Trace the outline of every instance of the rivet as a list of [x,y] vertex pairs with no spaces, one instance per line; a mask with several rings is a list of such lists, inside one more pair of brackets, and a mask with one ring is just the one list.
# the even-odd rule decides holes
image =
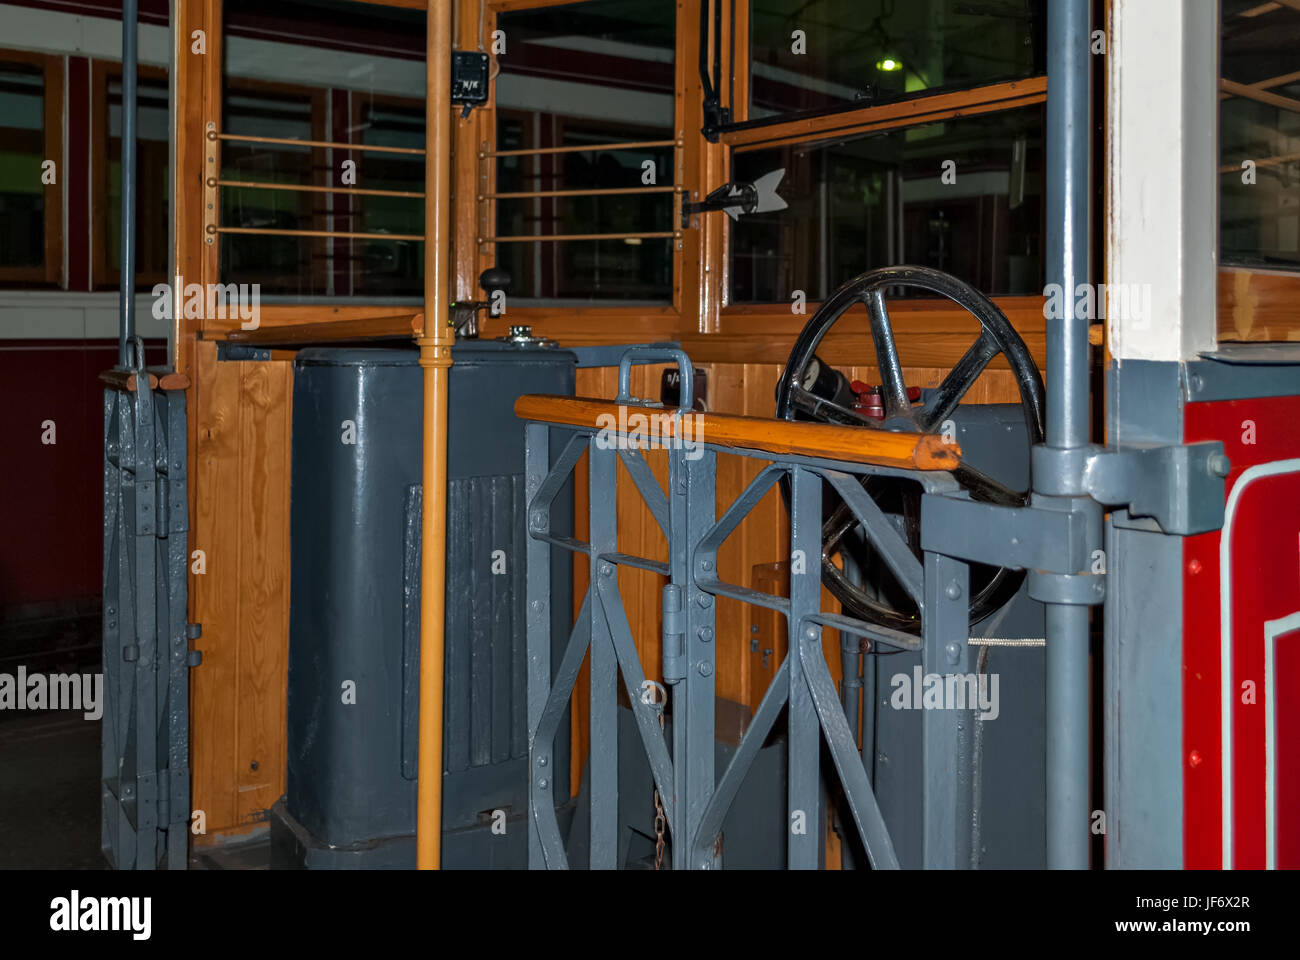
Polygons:
[[1202,756],[1198,750],[1194,749],[1190,751],[1188,759],[1190,766],[1194,768],[1199,766],[1202,761]]
[[1188,564],[1188,572],[1193,575],[1198,574],[1202,571],[1202,564],[1198,559],[1192,558]]
[[546,756],[542,755],[537,758],[537,763],[539,767],[545,767],[548,761]]
[[815,626],[810,626],[805,629],[805,639],[812,641],[818,639],[818,632]]
[[549,783],[546,778],[540,778],[537,782],[538,788],[544,790],[548,789]]
[[945,590],[946,597],[951,600],[955,600],[962,596],[961,586],[955,581],[951,581],[947,586]]
[[946,655],[949,663],[954,664],[958,662],[960,655],[960,649],[957,643],[949,643],[945,648]]

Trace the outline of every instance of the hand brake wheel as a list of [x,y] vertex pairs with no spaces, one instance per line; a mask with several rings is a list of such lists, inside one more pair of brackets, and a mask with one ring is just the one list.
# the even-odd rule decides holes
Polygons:
[[[844,284],[811,317],[796,341],[777,387],[777,416],[789,420],[812,420],[910,432],[938,432],[992,359],[1003,354],[1016,377],[1030,446],[1044,440],[1042,378],[1023,340],[992,301],[971,286],[940,270],[917,266],[895,266],[868,271]],[[925,402],[915,403],[906,388],[885,301],[886,288],[913,287],[946,297],[979,319],[981,334]],[[822,558],[822,580],[850,616],[917,635],[921,627],[918,609],[865,539],[854,536],[857,520],[827,485]],[[830,329],[854,304],[866,304],[881,382],[869,404],[855,404],[846,378],[827,367],[815,352]],[[910,548],[920,558],[920,489],[915,482],[893,477],[861,477],[864,487],[886,512],[900,518]],[[1024,571],[972,564],[970,622],[982,620],[1004,605],[1020,588]],[[964,462],[952,474],[975,500],[1020,507],[1028,502],[1029,491],[1015,491]],[[831,561],[837,552],[850,551],[864,575],[860,586]]]

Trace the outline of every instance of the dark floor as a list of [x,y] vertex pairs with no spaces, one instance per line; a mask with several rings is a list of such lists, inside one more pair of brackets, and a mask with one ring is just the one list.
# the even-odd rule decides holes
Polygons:
[[100,852],[99,820],[100,722],[85,720],[79,712],[57,712],[6,715],[0,722],[0,868],[38,868],[47,867],[104,869],[108,867]]

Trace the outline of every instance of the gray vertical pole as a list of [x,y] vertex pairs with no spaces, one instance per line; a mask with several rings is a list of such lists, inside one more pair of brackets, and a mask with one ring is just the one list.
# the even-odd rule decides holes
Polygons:
[[123,0],[122,39],[121,216],[119,362],[122,367],[131,367],[133,363],[133,342],[135,335],[134,310],[136,227],[136,165],[137,143],[136,137],[137,95],[137,0]]
[[[1049,320],[1047,328],[1046,446],[1059,449],[1079,448],[1089,443],[1089,370],[1088,317],[1075,317],[1074,292],[1078,285],[1090,282],[1089,257],[1090,229],[1090,0],[1056,0],[1048,6],[1048,94],[1046,123],[1047,209],[1046,261],[1048,283],[1061,285],[1064,319]],[[1047,864],[1055,869],[1088,867],[1089,715],[1089,609],[1085,606],[1049,602],[1046,609],[1047,659]]]
[[825,843],[820,817],[821,789],[819,766],[821,727],[799,656],[800,645],[821,643],[821,630],[813,624],[803,622],[803,618],[820,610],[822,478],[796,465],[792,470],[790,608],[788,623],[789,700],[788,705],[788,806],[786,828],[788,832],[788,868],[793,869],[816,869],[820,867]]
[[[972,764],[971,754],[973,709],[922,709],[922,865],[928,869],[965,869],[971,865],[973,813]],[[926,551],[924,558],[924,614],[922,618],[922,676],[964,675],[971,672],[969,642],[969,568],[964,562]]]
[[[594,593],[589,608],[591,617],[589,747],[590,789],[590,868],[594,869],[617,869],[618,792],[618,753],[617,658],[611,633],[600,603]],[[593,589],[601,577],[617,577],[615,565],[599,559],[599,555],[617,553],[617,505],[616,488],[617,452],[614,448],[602,449],[594,435],[588,445],[590,521],[590,581]]]
[[[682,480],[686,485],[686,541],[683,545],[687,558],[684,596],[687,628],[684,640],[686,678],[675,690],[685,692],[685,710],[675,701],[674,730],[684,719],[687,725],[686,754],[680,759],[673,757],[676,771],[685,770],[685,791],[678,787],[677,796],[678,807],[685,810],[678,818],[686,827],[680,840],[674,836],[674,866],[685,868],[690,864],[692,843],[715,785],[715,688],[716,680],[715,603],[713,597],[696,586],[691,571],[706,576],[712,573],[712,561],[700,561],[697,568],[694,552],[696,546],[714,525],[716,509],[715,478],[716,452],[701,448],[699,460],[692,461],[676,451],[669,455],[682,457]],[[711,866],[720,866],[716,857]]]
[[[526,597],[527,709],[529,740],[529,782],[528,861],[529,869],[543,869],[546,865],[535,812],[540,805],[553,802],[555,773],[539,763],[553,755],[553,743],[537,744],[534,739],[551,686],[551,561],[549,544],[530,536],[526,538]],[[528,423],[525,428],[525,480],[529,509],[549,470],[549,426],[543,423]],[[542,788],[543,781],[552,789]]]

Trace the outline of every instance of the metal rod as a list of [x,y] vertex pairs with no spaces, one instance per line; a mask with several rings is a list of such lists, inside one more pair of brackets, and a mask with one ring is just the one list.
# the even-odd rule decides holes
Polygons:
[[356,195],[419,198],[424,198],[424,191],[407,191],[338,187],[326,187],[297,184],[282,184],[254,181],[217,180],[209,185],[224,187],[322,193]]
[[304,230],[269,228],[250,228],[215,226],[209,232],[220,234],[260,235],[311,237],[422,241],[426,239],[424,235],[354,232]]
[[428,0],[426,27],[426,90],[425,231],[429,238],[424,248],[424,335],[418,339],[424,378],[421,569],[420,679],[417,804],[417,864],[420,869],[441,869],[446,561],[446,518],[448,395],[453,337],[448,328],[450,277],[450,169],[451,129],[449,113],[452,33],[451,4],[441,0]]
[[207,135],[209,139],[254,143],[317,147],[369,152],[384,152],[388,153],[423,156],[427,151],[419,148],[408,148],[363,144],[328,141],[306,140],[257,136],[244,136],[210,131]]
[[479,239],[479,243],[531,242],[577,241],[596,240],[629,239],[649,239],[672,238],[680,236],[679,232],[667,231],[665,232],[635,233],[604,233],[586,234],[483,237]]
[[121,202],[119,363],[124,368],[134,366],[133,345],[135,334],[134,302],[136,261],[136,178],[137,134],[137,28],[138,0],[123,0],[122,31],[122,119],[121,142]]
[[[1087,316],[1075,317],[1074,294],[1078,285],[1090,282],[1089,257],[1090,229],[1090,0],[1061,0],[1048,6],[1048,94],[1046,118],[1047,214],[1046,258],[1049,283],[1059,284],[1064,296],[1064,319],[1048,321],[1046,348],[1047,369],[1046,442],[1049,447],[1072,449],[1089,443],[1089,349]],[[1047,861],[1050,868],[1081,869],[1089,866],[1089,684],[1088,659],[1090,614],[1087,606],[1046,605],[1047,716]]]
[[582,152],[624,150],[678,146],[678,141],[674,140],[649,141],[594,144],[498,151],[484,151],[479,154],[480,158],[527,156]]
[[482,194],[478,199],[516,199],[585,196],[656,194],[687,191],[683,185],[595,189],[591,190],[566,190],[530,191]]

